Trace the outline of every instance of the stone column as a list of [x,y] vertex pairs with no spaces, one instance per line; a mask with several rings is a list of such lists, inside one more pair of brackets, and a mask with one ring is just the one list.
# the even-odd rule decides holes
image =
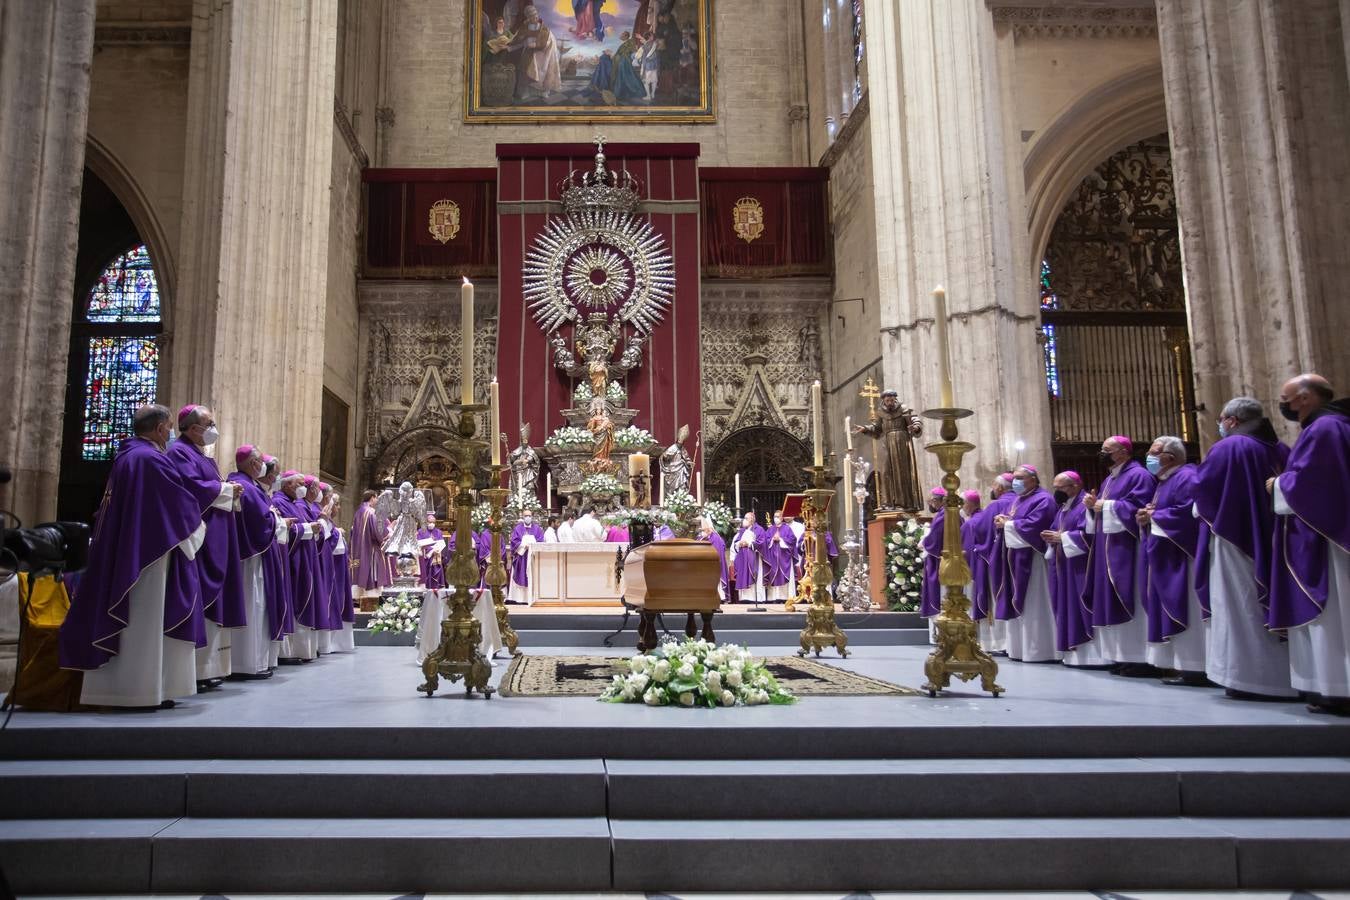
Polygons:
[[0,0],[0,197],[4,197],[4,215],[0,217],[0,386],[0,465],[12,469],[13,481],[0,486],[0,507],[11,511],[29,525],[55,517],[66,377],[95,18],[95,0]]
[[[1041,351],[1036,339],[1039,299],[1014,231],[1025,227],[1020,183],[1006,156],[1018,143],[1008,135],[991,14],[981,0],[957,0],[936,4],[923,0],[868,4],[869,125],[874,174],[878,284],[885,383],[917,410],[939,405],[938,361],[931,290],[940,283],[947,288],[950,350],[956,405],[974,409],[975,416],[961,424],[961,431],[978,449],[967,457],[963,482],[980,485],[1021,458],[1047,471],[1051,468],[1049,422]],[[939,472],[929,453],[920,453],[921,479],[935,485]],[[1018,440],[1026,444],[1021,454],[1013,449]]]
[[1350,7],[1346,0],[1244,0],[1158,0],[1158,19],[1198,400],[1204,410],[1198,418],[1206,441],[1214,439],[1216,414],[1229,397],[1248,393],[1272,407],[1282,381],[1308,369],[1327,375],[1342,396],[1350,386],[1350,356],[1344,348],[1350,317],[1345,285],[1350,284],[1350,153],[1350,86],[1347,81],[1347,41]]
[[233,468],[232,451],[240,443],[252,443],[281,458],[284,466],[316,472],[318,463],[334,96],[337,19],[337,0],[306,0],[249,7],[246,14],[219,0],[196,0],[194,19],[184,216],[182,284],[173,323],[171,405],[200,402],[214,407],[222,427],[218,455],[223,471]]

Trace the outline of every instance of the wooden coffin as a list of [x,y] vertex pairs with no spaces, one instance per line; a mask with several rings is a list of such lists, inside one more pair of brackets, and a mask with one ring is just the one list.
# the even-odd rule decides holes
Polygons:
[[674,539],[654,542],[630,551],[625,560],[623,573],[625,601],[632,606],[655,612],[713,612],[721,606],[718,591],[721,570],[717,550],[710,543],[686,539]]

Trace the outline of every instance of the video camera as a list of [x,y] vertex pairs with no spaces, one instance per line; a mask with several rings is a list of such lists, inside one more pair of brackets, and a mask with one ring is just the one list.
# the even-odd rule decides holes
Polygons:
[[[19,521],[11,514],[0,510],[0,572],[10,570],[40,574],[58,574],[82,570],[87,563],[90,529],[87,524],[80,522],[51,522],[29,528],[19,527],[10,528],[7,524],[9,520]],[[10,482],[12,475],[8,468],[0,467],[0,484]]]

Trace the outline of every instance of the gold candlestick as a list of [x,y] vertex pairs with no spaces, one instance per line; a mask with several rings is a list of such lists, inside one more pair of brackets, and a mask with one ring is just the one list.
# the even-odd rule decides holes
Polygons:
[[960,537],[960,480],[958,473],[962,457],[975,446],[958,440],[957,420],[972,415],[970,410],[951,407],[924,410],[923,417],[941,420],[940,435],[942,441],[926,445],[925,449],[935,454],[943,473],[942,486],[946,490],[942,555],[939,570],[939,583],[946,590],[942,608],[935,622],[938,648],[930,654],[925,663],[926,682],[922,687],[932,697],[949,686],[953,675],[967,682],[979,675],[982,688],[997,697],[1005,690],[996,683],[998,663],[979,646],[976,623],[969,616],[970,602],[962,590],[972,579]]
[[807,612],[806,625],[800,634],[800,649],[797,655],[804,657],[813,650],[818,657],[824,648],[833,645],[842,657],[847,657],[847,635],[835,624],[834,605],[827,588],[831,580],[824,535],[827,508],[834,491],[826,487],[826,466],[816,465],[803,470],[813,475],[813,489],[806,491],[805,503],[808,532],[814,552],[810,575],[812,582],[811,605]]
[[482,492],[491,506],[488,527],[491,537],[489,563],[483,580],[490,590],[496,619],[505,647],[512,656],[518,655],[518,636],[510,623],[508,609],[505,603],[504,593],[508,578],[506,568],[502,561],[501,552],[505,522],[503,507],[511,491],[500,487],[502,473],[506,467],[500,464],[489,466],[492,487]]
[[481,652],[481,625],[472,615],[472,592],[478,585],[478,569],[470,516],[474,505],[473,489],[479,456],[487,446],[486,442],[474,439],[476,427],[475,414],[488,408],[480,403],[459,406],[458,434],[444,444],[457,468],[459,489],[454,501],[456,548],[445,571],[447,582],[454,587],[451,616],[441,623],[441,643],[424,661],[422,668],[426,681],[417,689],[430,696],[438,689],[440,677],[444,676],[453,682],[463,679],[467,695],[477,689],[489,700],[495,690],[489,685],[491,665]]

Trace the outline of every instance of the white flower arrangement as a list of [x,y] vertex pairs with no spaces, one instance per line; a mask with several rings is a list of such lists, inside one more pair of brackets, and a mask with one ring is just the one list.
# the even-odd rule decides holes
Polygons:
[[702,510],[702,515],[711,521],[715,531],[725,536],[730,532],[734,515],[730,507],[717,499],[706,503]]
[[642,509],[633,509],[621,507],[601,517],[601,521],[606,525],[628,527],[633,523],[650,523],[654,530],[664,526],[672,526],[676,524],[676,517],[666,510],[658,508]]
[[405,591],[385,599],[376,609],[370,621],[370,632],[375,633],[384,632],[411,633],[417,630],[421,608],[421,599],[419,595]]
[[616,676],[600,697],[602,701],[616,703],[644,703],[651,706],[726,707],[737,705],[792,704],[796,698],[780,686],[761,661],[755,660],[746,647],[732,644],[716,645],[700,639],[687,638],[681,642],[667,641],[648,653],[636,655],[625,661],[629,674]]
[[572,426],[565,426],[557,429],[546,439],[545,446],[565,449],[576,447],[588,447],[593,445],[594,438],[590,431],[583,428]]
[[[589,405],[594,396],[589,381],[580,381],[575,387],[572,395],[574,407],[579,408]],[[606,399],[614,406],[623,406],[627,401],[626,390],[623,385],[616,381],[609,381],[606,388]]]
[[686,490],[674,490],[666,492],[663,505],[665,509],[681,520],[687,520],[696,515],[699,509],[696,498]]
[[475,505],[471,512],[471,523],[472,527],[475,532],[483,530],[487,527],[491,514],[491,505],[486,501],[482,501]]
[[615,476],[601,473],[597,473],[586,477],[579,485],[579,491],[583,496],[605,498],[615,496],[623,492],[626,488]]
[[528,511],[537,517],[544,511],[534,494],[522,494],[513,492],[503,506],[505,522],[516,522],[524,512]]
[[655,438],[649,431],[632,425],[615,431],[614,436],[615,445],[620,448],[640,450],[655,444]]
[[921,544],[924,533],[924,525],[913,519],[905,519],[897,529],[887,534],[885,538],[886,560],[886,594],[890,609],[896,611],[914,611],[920,608],[923,579],[923,552]]

